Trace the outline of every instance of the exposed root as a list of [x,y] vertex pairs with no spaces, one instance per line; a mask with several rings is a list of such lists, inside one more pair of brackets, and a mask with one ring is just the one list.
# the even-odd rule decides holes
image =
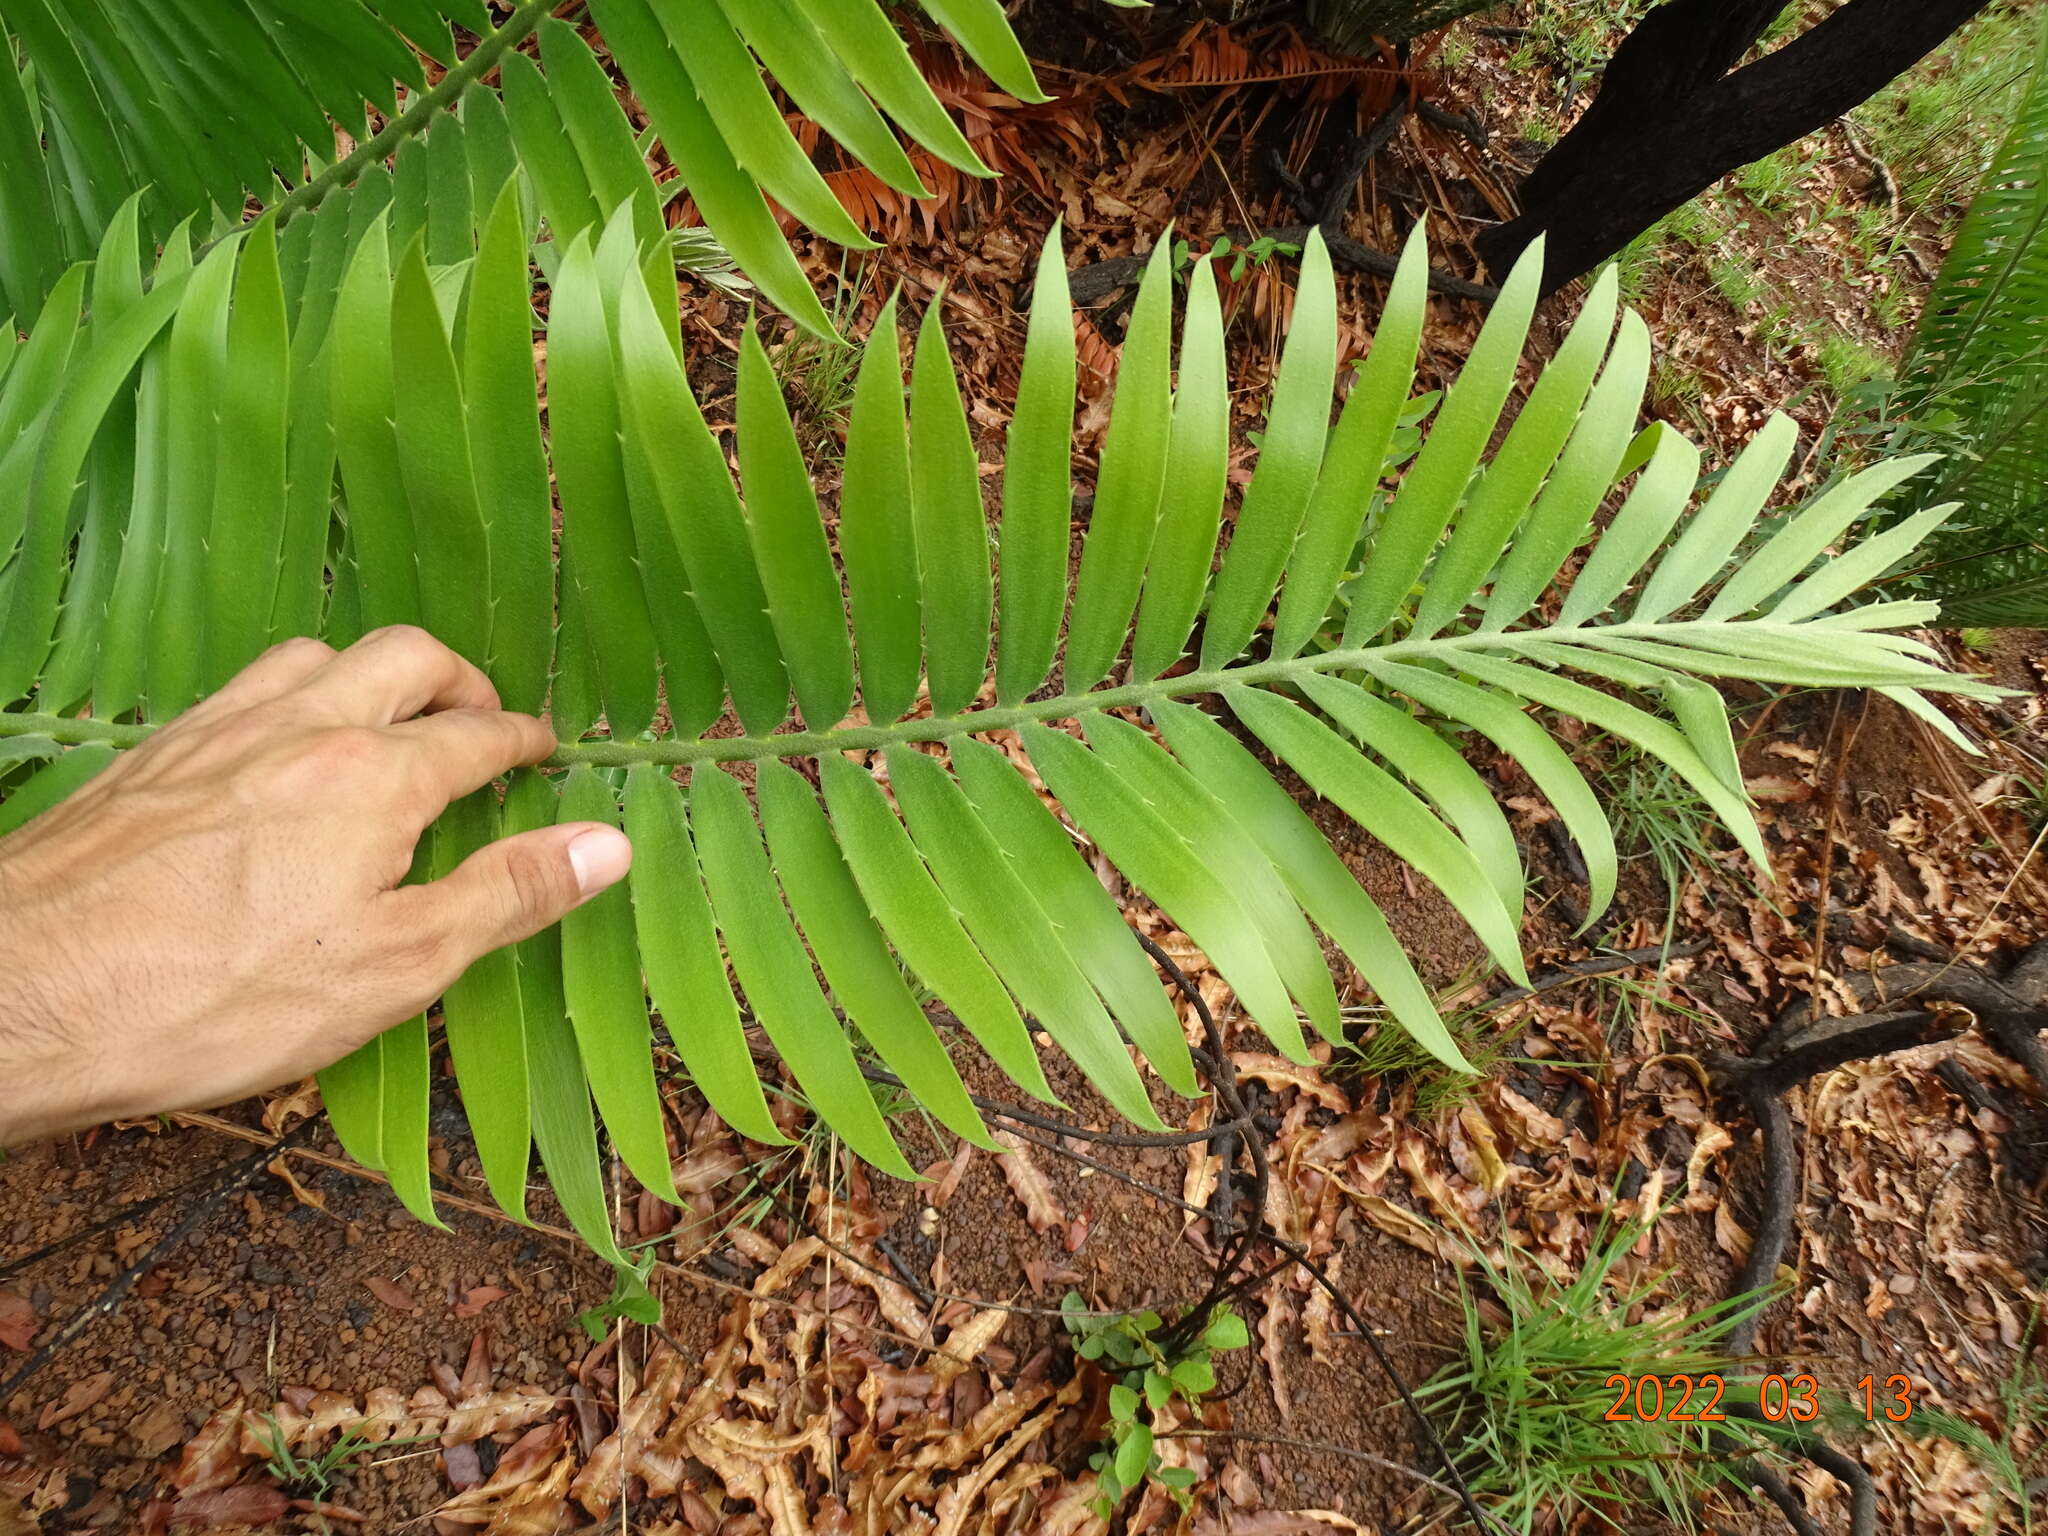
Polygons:
[[[1816,1018],[1804,1002],[1785,1011],[1748,1058],[1719,1053],[1708,1061],[1715,1087],[1742,1100],[1760,1129],[1764,1179],[1750,1251],[1734,1283],[1732,1295],[1751,1294],[1771,1286],[1793,1232],[1798,1201],[1800,1144],[1784,1095],[1814,1075],[1846,1064],[1958,1035],[1973,1017],[1983,1032],[2029,1072],[2048,1098],[2048,1057],[2038,1033],[2048,1022],[2048,943],[2036,944],[2003,978],[1959,961],[1904,964],[1850,975],[1845,982],[1870,1012],[1844,1018]],[[1814,1435],[1796,1440],[1798,1452],[1851,1488],[1851,1536],[1874,1536],[1876,1521],[1875,1485],[1861,1463]],[[1743,1473],[1777,1505],[1801,1536],[1818,1530],[1782,1482],[1753,1465]],[[1753,1353],[1761,1317],[1757,1312],[1730,1333],[1730,1350],[1737,1354]]]

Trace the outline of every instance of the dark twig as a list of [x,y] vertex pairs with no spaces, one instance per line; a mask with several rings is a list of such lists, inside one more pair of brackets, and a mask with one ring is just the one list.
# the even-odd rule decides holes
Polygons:
[[1410,109],[1410,92],[1405,87],[1397,91],[1392,102],[1364,134],[1358,137],[1345,156],[1331,173],[1315,211],[1316,222],[1325,230],[1326,238],[1337,232],[1357,184],[1380,151],[1394,138]]
[[1824,1536],[1823,1532],[1806,1511],[1800,1499],[1774,1470],[1754,1460],[1738,1466],[1737,1472],[1751,1487],[1762,1491],[1783,1514],[1798,1536]]
[[267,1165],[308,1138],[325,1116],[315,1114],[272,1143],[268,1143],[240,1159],[212,1171],[215,1186],[160,1239],[150,1246],[136,1261],[116,1275],[94,1300],[75,1311],[50,1340],[40,1347],[0,1387],[0,1403],[8,1399],[99,1318],[115,1310],[138,1279],[156,1265],[213,1214],[228,1197],[253,1180]]
[[1654,945],[1632,950],[1599,954],[1561,966],[1555,970],[1533,978],[1530,986],[1512,988],[1486,1001],[1482,1006],[1491,1011],[1576,981],[1645,965],[1659,965],[1699,954],[1709,947],[1709,941],[1704,939],[1675,945]]
[[125,1205],[106,1217],[56,1240],[19,1258],[0,1264],[0,1280],[8,1279],[81,1243],[141,1220],[158,1208],[182,1196],[211,1186],[221,1175],[221,1168],[215,1165],[197,1176],[166,1191]]
[[[2036,1031],[2048,1014],[2048,942],[2034,946],[2002,979],[1964,961],[1900,965],[1848,974],[1843,980],[1871,1012],[1844,1018],[1815,1018],[1805,1002],[1785,1010],[1747,1059],[1718,1053],[1707,1061],[1716,1087],[1741,1099],[1760,1129],[1764,1178],[1756,1229],[1731,1295],[1747,1296],[1771,1287],[1794,1228],[1798,1196],[1799,1138],[1784,1096],[1816,1073],[1959,1034],[1968,1009],[1988,1036],[2028,1069],[2044,1092],[2048,1092],[2048,1057]],[[1868,1472],[1853,1458],[1810,1433],[1795,1440],[1797,1451],[1851,1488],[1851,1536],[1875,1536],[1877,1495]],[[1759,1309],[1732,1329],[1728,1344],[1735,1355],[1753,1353],[1762,1316]],[[1753,1477],[1803,1535],[1816,1530],[1809,1517],[1794,1512],[1788,1491]],[[1947,1008],[1899,1006],[1910,1001],[1951,1005]]]
[[1446,128],[1464,135],[1478,148],[1484,149],[1489,141],[1488,131],[1475,114],[1454,112],[1425,99],[1417,103],[1415,109],[1418,116],[1435,126]]
[[1254,1166],[1250,1219],[1238,1228],[1213,1273],[1208,1292],[1163,1336],[1162,1345],[1171,1352],[1178,1346],[1184,1348],[1203,1327],[1224,1296],[1229,1293],[1235,1271],[1262,1230],[1271,1175],[1264,1137],[1250,1125],[1251,1117],[1244,1104],[1235,1069],[1214,1016],[1194,983],[1163,948],[1144,933],[1132,930],[1140,943],[1189,1002],[1202,1025],[1207,1046],[1211,1086],[1225,1109],[1245,1132],[1239,1137]]
[[[1479,1529],[1506,1533],[1506,1526],[1480,1506],[1446,1445],[1368,1322],[1305,1248],[1277,1235],[1265,1226],[1266,1191],[1270,1173],[1263,1135],[1254,1121],[1242,1137],[1255,1166],[1256,1180],[1250,1218],[1241,1229],[1249,1239],[1264,1240],[1301,1266],[1346,1316],[1392,1386],[1454,1488],[1458,1503]],[[1141,932],[1134,935],[1188,1000],[1200,1019],[1216,1070],[1211,1082],[1220,1098],[1239,1120],[1253,1121],[1243,1108],[1233,1064],[1212,1013],[1195,986],[1166,951]],[[1224,1281],[1242,1253],[1242,1248],[1218,1267],[1211,1297],[1222,1294]],[[1211,1298],[1187,1314],[1204,1325],[1215,1302]]]

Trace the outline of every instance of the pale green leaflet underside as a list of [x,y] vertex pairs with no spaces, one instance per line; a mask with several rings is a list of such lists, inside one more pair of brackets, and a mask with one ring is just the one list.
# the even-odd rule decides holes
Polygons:
[[[827,524],[766,355],[750,332],[740,355],[735,457],[707,427],[684,371],[674,284],[633,200],[559,244],[548,306],[549,432],[541,432],[530,342],[529,218],[515,181],[475,203],[475,235],[447,250],[379,205],[314,239],[332,303],[288,302],[268,225],[190,265],[181,249],[79,328],[82,284],[61,285],[1,387],[0,502],[0,767],[14,776],[0,825],[21,822],[273,639],[423,619],[491,673],[513,706],[553,709],[566,778],[529,773],[449,811],[420,858],[429,875],[501,831],[561,819],[622,819],[640,849],[629,882],[544,936],[481,963],[445,1000],[446,1032],[487,1178],[506,1209],[521,1213],[535,1146],[577,1226],[608,1251],[592,1104],[630,1171],[670,1193],[658,1058],[750,1139],[781,1142],[770,1099],[791,1091],[865,1160],[909,1174],[863,1069],[884,1069],[951,1131],[988,1145],[951,1053],[975,1048],[1030,1096],[1051,1099],[1037,1040],[1066,1055],[1124,1118],[1156,1128],[1197,1088],[1182,1017],[1089,863],[1099,851],[1198,945],[1274,1048],[1297,1059],[1342,1033],[1324,942],[1336,945],[1389,1014],[1450,1065],[1466,1065],[1381,912],[1276,773],[1282,764],[1441,891],[1505,970],[1519,979],[1523,874],[1510,822],[1459,743],[1482,741],[1523,768],[1584,852],[1595,916],[1615,891],[1616,849],[1595,796],[1542,720],[1572,715],[1668,763],[1762,860],[1715,679],[1877,687],[1931,715],[1921,692],[1988,693],[1899,631],[1931,616],[1925,603],[1832,611],[1922,538],[1941,510],[1858,546],[1849,530],[1919,462],[1879,465],[1814,498],[1745,560],[1792,436],[1776,422],[1696,506],[1697,453],[1669,428],[1636,433],[1649,339],[1606,275],[1500,449],[1489,455],[1535,301],[1540,252],[1517,269],[1398,485],[1382,473],[1411,395],[1426,300],[1423,238],[1409,242],[1368,359],[1330,422],[1340,329],[1330,264],[1312,239],[1261,455],[1230,536],[1226,394],[1212,266],[1155,264],[1141,289],[1078,571],[1069,581],[1075,346],[1056,240],[1042,268],[1001,482],[984,478],[943,329],[887,311],[860,373],[836,518]],[[429,1031],[417,1018],[323,1077],[337,1129],[424,1215]],[[234,432],[209,411],[256,382],[289,398]],[[158,635],[136,620],[178,575],[177,607]],[[561,562],[551,560],[550,465],[562,508]],[[274,569],[275,586],[251,612],[246,584]],[[208,488],[203,518],[165,488]],[[649,1002],[674,1035],[657,1059]],[[143,658],[92,642],[142,635]],[[1066,674],[1061,628],[1087,651]],[[237,584],[204,578],[231,557]]]

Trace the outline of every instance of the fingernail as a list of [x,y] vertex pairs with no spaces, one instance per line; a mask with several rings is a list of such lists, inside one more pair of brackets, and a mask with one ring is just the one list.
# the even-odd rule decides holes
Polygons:
[[568,845],[567,853],[581,894],[586,899],[614,885],[626,875],[631,864],[632,848],[626,836],[615,828],[595,826],[576,836]]

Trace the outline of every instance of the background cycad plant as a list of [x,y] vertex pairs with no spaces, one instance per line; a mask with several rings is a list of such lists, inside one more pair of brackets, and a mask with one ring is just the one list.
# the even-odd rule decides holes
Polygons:
[[[345,234],[321,238],[300,214],[334,203],[333,221],[356,232],[388,202],[396,252],[424,228],[430,264],[461,261],[508,172],[519,167],[556,239],[564,242],[629,200],[643,242],[660,230],[662,206],[607,73],[575,27],[552,16],[559,0],[519,0],[496,15],[480,0],[213,0],[137,6],[118,0],[5,0],[0,22],[0,293],[19,321],[33,321],[69,266],[98,250],[129,193],[144,188],[137,224],[150,251],[190,219],[203,239],[220,222],[239,226],[251,207],[272,212],[287,229],[279,256],[289,296],[332,276],[321,260]],[[677,176],[708,226],[768,299],[805,325],[828,331],[828,320],[783,239],[766,198],[829,239],[870,246],[793,135],[761,72],[765,67],[801,112],[894,189],[916,196],[925,189],[889,122],[938,159],[972,175],[990,174],[924,82],[879,0],[593,0],[588,10]],[[997,0],[922,0],[922,9],[1009,93],[1044,100]],[[537,61],[519,48],[537,37]],[[337,155],[337,128],[353,147]]]
[[2048,20],[2044,22],[2012,129],[1994,157],[1953,241],[1901,370],[1897,412],[1907,423],[1901,438],[1930,437],[1951,449],[1937,494],[1959,501],[1962,510],[1931,551],[1939,561],[1922,584],[1941,597],[1943,618],[1960,625],[2048,625],[2048,541],[2042,529],[2048,506]]
[[[1075,340],[1057,239],[1040,262],[992,549],[978,460],[935,304],[919,324],[906,386],[894,303],[883,310],[860,365],[836,520],[825,518],[759,337],[741,340],[735,476],[686,379],[665,236],[645,240],[634,201],[562,243],[546,312],[548,433],[537,411],[527,218],[511,178],[491,197],[473,253],[443,264],[378,208],[292,293],[270,221],[194,259],[178,231],[145,285],[130,200],[90,274],[67,273],[0,384],[1,480],[0,758],[30,766],[0,818],[18,824],[276,638],[421,620],[490,672],[510,706],[551,709],[566,778],[528,772],[455,806],[421,847],[419,874],[440,872],[504,829],[620,814],[638,849],[633,876],[547,934],[481,961],[444,999],[447,1037],[492,1191],[519,1212],[535,1147],[573,1221],[610,1255],[592,1102],[626,1165],[652,1191],[673,1194],[646,1005],[661,1009],[683,1069],[735,1129],[780,1142],[743,1024],[743,1003],[815,1113],[872,1164],[909,1173],[861,1073],[858,1040],[953,1131],[988,1140],[948,1053],[968,1038],[1028,1093],[1051,1097],[1030,1030],[1041,1029],[1122,1115],[1157,1126],[1142,1068],[1182,1094],[1198,1087],[1179,1018],[1121,916],[1040,789],[1204,950],[1253,1020],[1289,1056],[1340,1029],[1318,931],[1344,951],[1397,1019],[1451,1064],[1463,1064],[1381,913],[1273,773],[1284,763],[1439,888],[1514,975],[1523,877],[1506,817],[1439,726],[1485,737],[1530,773],[1584,849],[1596,912],[1614,891],[1615,850],[1596,798],[1528,706],[1570,714],[1636,745],[1690,782],[1761,859],[1715,677],[1877,688],[1939,721],[1919,690],[1986,693],[1897,631],[1932,615],[1925,602],[1835,609],[1924,538],[1944,508],[1842,550],[1846,531],[1927,459],[1887,462],[1832,487],[1732,565],[1788,462],[1794,430],[1774,417],[1696,508],[1698,451],[1668,428],[1635,433],[1650,338],[1605,276],[1490,458],[1539,288],[1540,252],[1518,267],[1396,491],[1374,497],[1410,397],[1426,301],[1423,239],[1410,241],[1371,349],[1333,429],[1339,320],[1328,256],[1311,240],[1256,469],[1224,536],[1230,410],[1216,282],[1206,260],[1192,270],[1176,365],[1170,241],[1151,258],[1130,323],[1078,570],[1069,581]],[[415,1017],[323,1076],[333,1120],[349,1146],[427,1216],[428,1023]],[[1627,495],[1559,602],[1546,596],[1622,483]],[[934,1027],[914,986],[957,1020]],[[550,466],[562,517],[553,555]]]

